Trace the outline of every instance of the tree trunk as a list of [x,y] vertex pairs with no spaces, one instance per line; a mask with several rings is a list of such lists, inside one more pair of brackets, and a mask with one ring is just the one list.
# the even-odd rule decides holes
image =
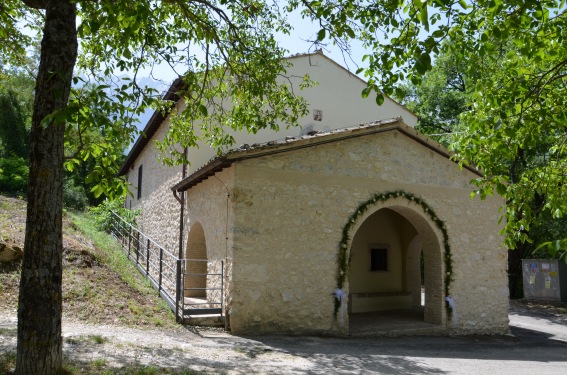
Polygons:
[[62,359],[61,317],[62,313],[62,216],[64,137],[65,125],[62,119],[44,120],[46,116],[65,108],[68,101],[77,51],[76,8],[67,0],[47,0],[46,7],[44,33],[41,45],[41,56],[35,91],[34,109],[30,139],[30,166],[26,230],[18,309],[18,337],[16,367],[16,374],[55,374],[61,369]]

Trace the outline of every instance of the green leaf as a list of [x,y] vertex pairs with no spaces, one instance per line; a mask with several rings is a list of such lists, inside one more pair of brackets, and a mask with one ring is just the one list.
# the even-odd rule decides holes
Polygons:
[[96,198],[100,197],[104,192],[105,189],[99,184],[96,184],[91,190]]
[[424,3],[421,7],[419,15],[419,19],[420,21],[423,25],[426,31],[429,31],[429,23],[428,12],[427,3]]
[[347,27],[345,31],[346,31],[347,35],[352,39],[354,39],[356,37],[355,33],[353,29],[349,27]]
[[375,100],[377,104],[377,105],[381,106],[384,102],[385,99],[383,94],[379,93],[379,95],[378,93]]
[[422,75],[426,73],[431,67],[431,59],[429,55],[430,54],[424,53],[422,54],[421,54],[416,62],[415,66],[414,66],[418,73]]
[[90,30],[92,33],[97,33],[100,28],[101,24],[101,22],[97,20],[92,20],[88,22],[90,23],[89,24]]
[[441,30],[437,30],[433,32],[432,35],[435,38],[440,38],[444,36],[445,34],[445,32]]
[[326,34],[326,30],[324,29],[320,29],[318,33],[317,34],[317,40],[319,41],[323,41],[325,38]]
[[208,110],[206,106],[202,104],[199,104],[198,109],[201,114],[205,117],[208,116]]

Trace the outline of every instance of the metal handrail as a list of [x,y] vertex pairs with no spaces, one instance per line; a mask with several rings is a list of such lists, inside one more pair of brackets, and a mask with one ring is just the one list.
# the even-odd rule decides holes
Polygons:
[[[188,311],[206,313],[218,313],[222,315],[223,306],[224,268],[224,261],[221,260],[220,272],[202,274],[184,273],[186,262],[211,262],[205,259],[180,259],[172,252],[159,245],[156,241],[140,231],[133,225],[125,220],[113,211],[110,233],[119,241],[122,249],[130,260],[134,262],[140,272],[149,280],[151,285],[157,290],[168,305],[176,314],[180,313],[182,320]],[[185,302],[185,290],[220,291],[220,297],[218,301],[199,303],[193,303]],[[220,288],[185,288],[185,276],[220,277]],[[220,306],[220,308],[195,308],[187,309],[186,306],[198,306],[197,305]],[[182,291],[181,295],[177,294],[178,289]]]
[[[113,211],[111,211],[111,212],[115,218],[119,220],[126,225],[126,227],[135,231],[141,234],[142,235],[158,248],[162,248],[157,242],[150,237],[146,235],[141,232],[135,227],[130,223],[125,220]],[[172,257],[176,258],[177,259],[176,255],[170,251],[166,249],[164,249],[165,252]]]

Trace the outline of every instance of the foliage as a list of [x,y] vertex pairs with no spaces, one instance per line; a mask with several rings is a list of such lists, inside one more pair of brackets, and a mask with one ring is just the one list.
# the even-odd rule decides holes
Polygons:
[[431,70],[426,73],[418,85],[407,84],[400,87],[404,92],[404,97],[398,99],[419,116],[419,122],[416,129],[448,147],[457,139],[463,127],[459,120],[461,114],[468,109],[470,98],[470,87],[474,85],[475,77],[465,76],[466,68],[464,63],[459,60],[455,53],[449,50],[444,52],[437,56]]
[[[451,284],[453,280],[453,266],[451,248],[449,242],[449,237],[445,223],[440,219],[424,200],[410,193],[402,191],[392,191],[384,193],[375,194],[369,199],[358,206],[356,210],[352,213],[343,229],[341,240],[339,246],[337,279],[337,286],[340,290],[347,279],[349,260],[348,254],[351,247],[351,242],[352,228],[365,213],[369,208],[378,203],[385,202],[391,199],[399,198],[403,198],[420,206],[423,211],[435,224],[443,235],[443,258],[445,269],[444,290],[445,296],[449,296]],[[340,302],[337,298],[335,301],[335,318],[340,306]],[[452,310],[446,301],[447,316],[451,316]]]
[[111,90],[109,86],[102,84],[98,85],[85,83],[80,78],[75,78],[75,82],[78,86],[72,89],[70,101],[66,110],[69,117],[66,128],[65,137],[65,168],[68,176],[72,176],[76,183],[82,185],[87,189],[90,203],[95,203],[101,195],[122,197],[128,192],[124,181],[117,179],[116,175],[123,159],[123,152],[133,139],[135,120],[130,112],[139,113],[139,109],[134,109],[129,101],[134,100],[132,94],[126,94],[117,101],[112,98],[113,93],[119,97],[119,89]]
[[72,178],[66,178],[64,182],[63,199],[64,206],[67,208],[71,208],[77,210],[83,210],[87,207],[88,199],[86,193],[84,189],[81,185],[76,185]]
[[23,108],[22,108],[14,91],[10,91],[4,92],[0,91],[0,155],[20,157],[27,158],[29,152],[28,143],[28,130],[26,127],[26,120]]
[[[447,50],[438,55],[431,71],[427,72],[418,86],[408,84],[408,94],[404,100],[421,118],[417,128],[427,134],[443,132],[449,135],[432,136],[447,146],[453,143],[455,148],[458,142],[462,142],[461,136],[466,136],[468,124],[460,115],[471,110],[470,104],[473,100],[473,90],[479,79],[479,72],[467,69],[456,52],[451,50]],[[524,242],[520,239],[515,241],[515,249],[508,255],[508,270],[510,293],[510,298],[522,298],[522,266],[521,259],[530,258],[547,258],[560,255],[556,252],[544,251],[543,247],[537,247],[541,243],[556,243],[555,239],[567,237],[567,221],[554,217],[549,210],[538,209],[546,198],[546,193],[536,194],[532,198],[526,197],[524,201],[526,206],[534,213],[529,230],[525,228],[521,231],[531,242]],[[546,150],[543,140],[541,144],[523,153],[524,165],[541,165],[541,153]],[[519,170],[518,163],[501,158],[498,162],[503,174],[511,175]],[[509,42],[506,48],[510,50],[515,47]],[[451,43],[450,39],[444,43]]]
[[122,105],[113,103],[104,87],[89,84],[85,84],[72,89],[70,105],[79,108],[73,115],[73,121],[67,122],[65,150],[66,160],[65,165],[67,178],[73,180],[73,184],[82,188],[89,205],[96,205],[102,202],[106,197],[105,192],[112,191],[117,197],[125,194],[124,185],[119,182],[112,183],[124,158],[123,154],[131,139],[127,132],[127,126],[123,129],[126,121],[120,117],[129,117]]
[[[34,85],[33,73],[36,69],[35,64],[36,59],[30,58],[25,55],[17,57],[17,61],[22,65],[15,66],[11,65],[5,65],[4,60],[0,55],[0,157],[18,156],[27,159],[29,152],[29,136],[34,96],[33,97]],[[34,44],[33,40],[29,43]]]
[[[103,78],[107,81],[97,87],[87,101],[103,108],[110,119],[106,128],[112,130],[107,139],[113,136],[129,140],[128,126],[127,109],[131,112],[141,99],[140,107],[151,105],[166,112],[171,111],[173,103],[165,103],[148,96],[155,93],[138,87],[136,81],[112,76],[115,72],[134,71],[152,66],[157,61],[162,61],[179,70],[181,80],[179,96],[186,104],[186,108],[175,108],[169,132],[158,146],[164,152],[163,160],[171,164],[184,161],[183,148],[203,142],[220,150],[231,145],[233,141],[230,131],[245,129],[253,133],[263,128],[277,128],[279,121],[288,124],[295,124],[299,115],[305,114],[306,106],[303,100],[296,96],[290,85],[281,85],[277,79],[285,76],[282,58],[285,52],[279,47],[271,33],[275,31],[287,32],[288,26],[280,16],[276,6],[252,0],[231,2],[221,1],[202,2],[160,1],[124,2],[118,12],[115,1],[84,2],[78,11],[86,21],[78,27],[82,50],[86,51],[79,58],[78,67],[89,73],[95,71],[98,75],[89,77],[96,85]],[[130,108],[117,108],[104,97],[105,89],[120,103],[131,103]],[[82,119],[78,123],[94,124],[93,119]],[[110,189],[100,184],[100,193]],[[102,176],[93,175],[93,180],[103,180]],[[96,154],[105,152],[94,148]]]
[[107,232],[109,232],[115,219],[114,213],[122,218],[132,225],[136,226],[136,216],[139,215],[139,210],[131,210],[124,208],[123,202],[119,200],[111,200],[107,199],[96,207],[91,207],[88,211],[94,220],[96,227],[100,230]]
[[[460,120],[466,133],[453,146],[461,163],[474,163],[485,175],[475,181],[477,194],[481,198],[496,192],[506,198],[504,231],[507,245],[512,248],[529,239],[529,229],[539,211],[546,211],[559,220],[567,211],[567,193],[563,187],[567,165],[567,115],[566,108],[567,44],[564,39],[567,22],[567,3],[563,0],[538,0],[528,1],[506,0],[441,1],[437,0],[366,1],[360,0],[293,0],[289,8],[305,7],[304,16],[317,21],[321,27],[317,40],[331,39],[336,42],[358,38],[370,52],[364,57],[367,67],[358,70],[368,78],[368,86],[363,93],[364,97],[374,93],[379,104],[383,101],[383,94],[403,96],[402,84],[407,81],[417,86],[431,67],[436,55],[451,52],[458,62],[464,62],[465,76],[476,78],[470,90],[470,105]],[[530,202],[539,202],[534,207]]]
[[551,257],[556,258],[562,260],[566,260],[567,256],[567,239],[561,239],[563,240],[558,240],[545,242],[539,245],[536,250],[544,249]]
[[[90,159],[97,160],[96,165],[86,176],[94,196],[124,196],[127,190],[123,180],[117,179],[115,173],[121,164],[120,153],[137,137],[136,116],[150,107],[169,112],[175,102],[161,102],[152,88],[139,86],[136,77],[142,69],[151,70],[160,62],[170,65],[182,82],[179,94],[187,105],[185,109],[177,108],[169,133],[158,145],[163,152],[163,160],[170,164],[182,162],[184,158],[182,151],[185,146],[194,146],[202,142],[221,150],[228,148],[234,142],[231,132],[237,130],[255,132],[263,128],[277,129],[280,123],[293,125],[307,110],[305,101],[297,95],[296,90],[309,83],[308,78],[297,81],[295,89],[285,71],[284,50],[277,45],[272,32],[289,33],[290,28],[277,5],[254,0],[231,2],[213,0],[202,2],[144,0],[137,2],[103,0],[95,2],[77,2],[78,17],[83,21],[78,25],[80,49],[72,95],[68,106],[42,120],[64,119],[67,124],[66,170],[73,172]],[[33,39],[20,31],[14,20],[20,20],[22,25],[41,31],[42,14],[34,9],[19,6],[19,1],[10,0],[3,3],[0,36],[19,43],[4,46],[4,61],[24,65],[25,47],[33,45]],[[98,133],[103,136],[95,142],[87,133]],[[27,2],[44,5],[42,1]]]
[[29,129],[31,113],[31,107],[33,103],[32,86],[33,80],[25,73],[17,69],[3,69],[0,62],[0,110],[0,192],[14,196],[27,196],[29,169],[28,165],[29,147]]
[[10,195],[17,196],[26,196],[27,193],[29,169],[28,164],[26,159],[19,157],[9,157],[7,158],[0,158],[0,192]]
[[[27,189],[29,168],[27,167],[29,152],[29,147],[28,143],[33,103],[33,79],[20,67],[15,67],[5,71],[6,77],[2,83],[2,87],[4,91],[0,90],[0,142],[0,155],[7,159],[0,160],[0,190],[6,194],[27,196]],[[99,204],[103,199],[97,198],[91,190],[95,184],[86,182],[92,180],[91,173],[96,170],[97,160],[90,158],[85,161],[76,162],[72,167],[68,164],[64,186],[63,198],[65,207],[82,210],[88,205]],[[86,142],[103,144],[103,135],[96,133],[104,129],[87,129],[83,135],[69,130],[67,154],[72,155],[78,152],[82,143]],[[126,144],[121,147],[115,147],[111,149],[119,162],[123,159],[122,152]],[[75,93],[85,91],[78,88]],[[98,113],[102,112],[96,109],[92,111]],[[109,172],[115,173],[116,169]]]

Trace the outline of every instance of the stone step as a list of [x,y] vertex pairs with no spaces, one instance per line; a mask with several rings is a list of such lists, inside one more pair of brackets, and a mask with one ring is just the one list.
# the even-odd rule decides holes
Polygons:
[[194,326],[219,327],[224,327],[224,317],[219,314],[203,314],[201,315],[184,315],[183,320],[183,324]]
[[358,330],[349,334],[350,336],[361,337],[392,337],[415,336],[426,336],[428,335],[437,336],[446,334],[448,332],[446,327],[439,326],[425,327],[415,327],[407,326],[409,327],[388,329],[387,328],[377,329],[370,329],[363,331]]

